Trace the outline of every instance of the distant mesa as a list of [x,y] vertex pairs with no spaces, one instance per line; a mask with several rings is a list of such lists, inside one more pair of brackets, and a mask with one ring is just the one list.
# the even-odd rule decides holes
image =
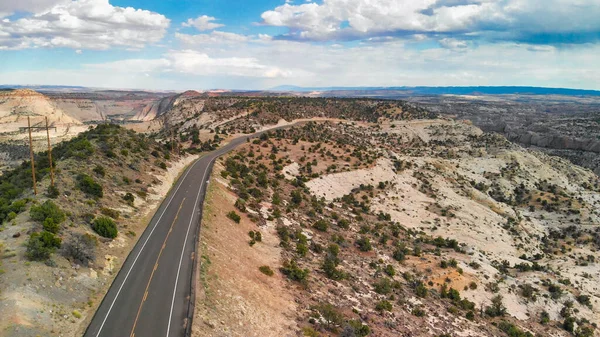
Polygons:
[[296,92],[340,92],[346,95],[362,95],[379,92],[384,93],[394,93],[399,96],[428,95],[529,95],[553,95],[576,96],[600,96],[600,91],[594,90],[579,89],[535,87],[523,86],[463,86],[433,87],[421,86],[411,87],[407,86],[393,87],[303,87],[288,85],[282,85],[270,89],[270,91],[281,92],[281,91]]

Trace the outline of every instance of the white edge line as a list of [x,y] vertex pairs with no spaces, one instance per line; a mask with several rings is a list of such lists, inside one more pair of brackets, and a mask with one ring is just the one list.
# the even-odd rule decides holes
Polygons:
[[186,172],[179,182],[178,186],[171,196],[169,201],[163,210],[163,211],[145,241],[133,262],[116,294],[102,323],[95,337],[99,337],[105,323],[117,299],[135,264],[160,221],[180,187],[183,182],[189,173],[200,159],[199,157]]
[[187,230],[183,245],[176,277],[175,283],[169,316],[168,325],[166,335],[167,337],[169,336],[172,317],[173,310],[174,308],[174,304],[180,271],[184,254],[187,241],[192,222],[195,216],[196,207],[204,184],[205,184],[206,174],[211,165],[211,163],[220,156],[217,156],[211,160],[208,164],[205,170],[195,202],[192,210],[192,214]]

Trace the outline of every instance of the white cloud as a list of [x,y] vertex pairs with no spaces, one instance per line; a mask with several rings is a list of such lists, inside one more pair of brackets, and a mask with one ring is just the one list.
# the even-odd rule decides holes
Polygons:
[[262,14],[263,24],[267,25],[287,27],[291,30],[285,38],[305,40],[360,39],[367,37],[384,35],[445,34],[469,35],[473,38],[483,36],[493,40],[512,40],[535,43],[577,43],[600,40],[600,2],[596,0],[579,0],[575,3],[571,0],[479,0],[475,1],[435,0],[323,0],[323,3],[306,3],[299,5],[285,4]]
[[165,16],[145,10],[112,6],[107,0],[76,0],[74,1],[62,1],[49,9],[14,21],[0,23],[0,30],[8,35],[0,36],[0,49],[11,49],[64,47],[78,49],[95,49],[100,50],[112,47],[141,48],[150,43],[157,43],[165,34],[170,22]]
[[66,0],[6,0],[4,1],[0,1],[0,12],[7,16],[17,11],[23,11],[31,13],[35,13],[47,10],[52,7],[60,3],[64,3]]
[[192,50],[172,50],[158,59],[131,59],[99,64],[88,64],[85,68],[92,69],[102,69],[122,73],[175,73],[187,76],[234,76],[264,78],[271,78],[288,77],[293,75],[292,71],[279,68],[275,66],[267,66],[255,58],[249,57],[212,57],[205,53]]
[[188,19],[187,22],[181,24],[184,27],[194,27],[199,31],[203,31],[215,29],[224,26],[223,24],[215,23],[217,19],[206,15],[203,15],[195,19]]
[[155,59],[133,59],[103,64],[88,65],[78,70],[48,70],[33,72],[0,72],[0,83],[16,83],[63,84],[161,89],[214,88],[231,88],[260,89],[285,84],[308,86],[334,86],[495,85],[522,85],[600,89],[597,79],[600,78],[600,45],[587,45],[565,49],[548,49],[544,52],[532,51],[528,45],[510,43],[484,44],[458,53],[449,49],[439,48],[416,50],[398,41],[375,45],[367,44],[344,48],[290,41],[270,41],[258,43],[241,43],[237,48],[225,49],[216,48],[211,52],[187,50],[168,52]]
[[235,44],[248,41],[250,40],[250,37],[243,35],[233,33],[218,31],[214,31],[208,34],[202,34],[192,35],[179,33],[175,33],[175,37],[183,43],[187,45],[195,45],[218,44]]
[[464,50],[469,47],[469,44],[465,41],[459,40],[452,38],[444,38],[439,40],[440,45],[445,48],[457,51],[461,50],[465,51]]

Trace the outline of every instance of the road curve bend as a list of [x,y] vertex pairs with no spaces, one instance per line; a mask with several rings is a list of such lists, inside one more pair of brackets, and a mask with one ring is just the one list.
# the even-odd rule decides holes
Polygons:
[[[186,323],[190,306],[192,283],[195,249],[200,227],[202,205],[210,173],[215,160],[248,139],[259,136],[263,131],[252,135],[236,138],[226,145],[200,158],[187,168],[160,206],[124,263],[87,328],[84,337],[182,337],[186,335]],[[291,127],[297,123],[268,130]]]

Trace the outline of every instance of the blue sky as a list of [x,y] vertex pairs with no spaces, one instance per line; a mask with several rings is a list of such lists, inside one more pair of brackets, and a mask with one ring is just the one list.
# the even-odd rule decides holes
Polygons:
[[521,85],[600,89],[600,2],[596,0],[326,0],[319,1],[248,0],[22,0],[18,1],[0,1],[0,84],[47,84],[99,87],[182,90],[216,88],[239,89],[263,89],[285,84],[302,86]]

